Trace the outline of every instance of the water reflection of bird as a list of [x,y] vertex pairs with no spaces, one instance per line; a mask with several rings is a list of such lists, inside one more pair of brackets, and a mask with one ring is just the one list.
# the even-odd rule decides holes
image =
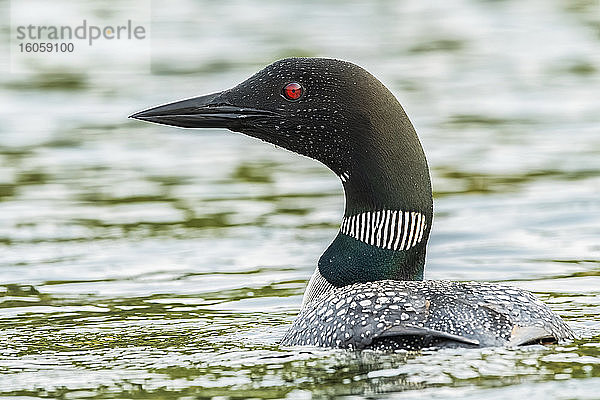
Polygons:
[[255,137],[317,160],[329,167],[342,181],[346,198],[345,212],[339,233],[321,257],[304,295],[302,310],[282,341],[283,345],[304,345],[351,348],[416,349],[425,347],[518,345],[574,338],[573,333],[563,320],[529,292],[517,288],[485,283],[423,280],[426,248],[433,217],[432,193],[427,162],[415,130],[398,101],[383,84],[362,68],[344,61],[314,58],[291,58],[275,62],[234,88],[221,92],[175,102],[139,112],[130,117],[140,120],[188,128],[223,127]]

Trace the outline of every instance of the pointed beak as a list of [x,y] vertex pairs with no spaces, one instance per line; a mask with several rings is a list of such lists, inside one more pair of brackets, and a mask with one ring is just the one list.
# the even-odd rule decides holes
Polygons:
[[130,115],[129,118],[160,124],[188,128],[224,128],[233,129],[247,127],[252,120],[277,116],[275,112],[246,107],[240,107],[223,102],[221,95],[222,92],[202,96],[178,101],[144,110]]

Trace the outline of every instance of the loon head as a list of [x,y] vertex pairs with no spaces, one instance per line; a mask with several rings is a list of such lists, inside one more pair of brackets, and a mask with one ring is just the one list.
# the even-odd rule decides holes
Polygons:
[[377,79],[361,67],[345,61],[322,58],[288,58],[273,63],[238,85],[225,91],[169,103],[133,114],[131,118],[162,124],[188,128],[225,128],[257,138],[319,161],[340,177],[346,196],[345,214],[339,234],[319,260],[318,272],[333,286],[386,279],[422,280],[425,260],[425,251],[433,214],[429,171],[421,145],[413,127],[402,107],[391,92]]

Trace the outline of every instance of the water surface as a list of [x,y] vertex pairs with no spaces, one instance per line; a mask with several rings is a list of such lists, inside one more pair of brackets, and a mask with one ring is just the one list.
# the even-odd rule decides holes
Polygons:
[[[249,398],[298,398],[338,396],[409,398],[596,398],[600,383],[600,127],[600,10],[594,1],[449,1],[442,6],[416,2],[311,2],[300,4],[250,1],[221,3],[180,0],[154,6],[152,74],[106,75],[79,70],[41,71],[32,77],[10,74],[1,75],[0,173],[0,395],[36,398]],[[318,258],[338,229],[343,207],[342,187],[334,175],[317,163],[245,137],[220,130],[185,131],[127,120],[125,116],[146,106],[231,87],[275,59],[291,55],[339,57],[360,64],[380,78],[398,96],[418,130],[430,163],[435,195],[435,221],[428,254],[426,278],[501,282],[533,291],[574,327],[581,339],[559,346],[388,354],[279,348],[278,340],[298,312],[304,288]]]

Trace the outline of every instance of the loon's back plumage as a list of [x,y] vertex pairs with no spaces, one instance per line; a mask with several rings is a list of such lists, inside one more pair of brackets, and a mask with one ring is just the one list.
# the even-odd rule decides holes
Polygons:
[[171,103],[136,113],[131,117],[146,121],[189,128],[228,128],[268,142],[322,162],[341,179],[346,199],[344,218],[338,235],[321,257],[305,294],[302,311],[284,338],[282,344],[356,348],[403,348],[414,349],[433,346],[476,346],[517,345],[546,340],[572,339],[573,333],[561,319],[531,294],[522,290],[490,284],[435,281],[422,281],[427,243],[433,220],[433,200],[429,170],[423,149],[413,126],[397,99],[379,80],[357,65],[339,60],[319,58],[290,58],[275,62],[233,88],[221,92]]
[[531,293],[517,288],[486,283],[439,281],[404,281],[384,280],[357,284],[329,290],[306,304],[283,339],[282,344],[291,346],[298,345],[360,349],[403,349],[412,350],[428,347],[464,347],[513,346],[574,338],[573,333],[564,321]]

